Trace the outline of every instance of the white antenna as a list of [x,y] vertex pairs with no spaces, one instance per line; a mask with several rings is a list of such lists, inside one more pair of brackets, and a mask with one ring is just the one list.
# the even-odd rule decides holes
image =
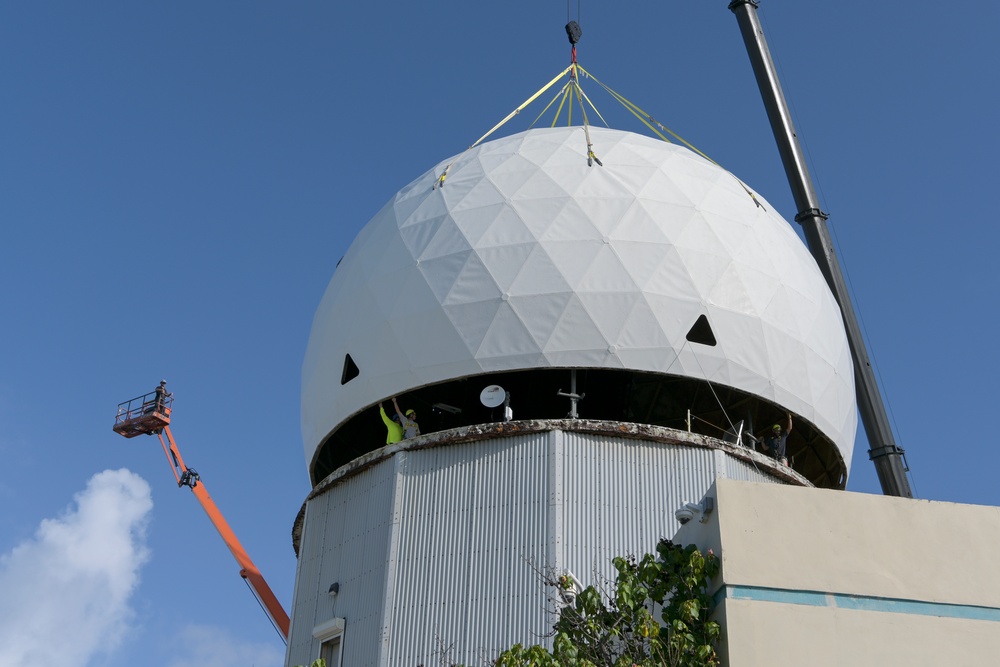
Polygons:
[[512,411],[509,405],[510,401],[510,394],[498,385],[490,385],[483,389],[480,395],[480,400],[483,405],[488,408],[494,408],[504,405],[504,421],[510,421],[512,418]]
[[506,400],[506,392],[500,385],[490,385],[483,389],[480,395],[480,401],[485,407],[492,408],[500,406]]

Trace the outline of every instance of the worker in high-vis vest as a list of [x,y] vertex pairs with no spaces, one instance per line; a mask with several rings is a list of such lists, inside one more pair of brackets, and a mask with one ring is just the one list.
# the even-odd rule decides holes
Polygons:
[[397,408],[397,412],[390,419],[387,415],[380,401],[379,408],[381,417],[387,429],[386,444],[392,444],[398,442],[404,438],[404,429],[401,423],[403,419]]

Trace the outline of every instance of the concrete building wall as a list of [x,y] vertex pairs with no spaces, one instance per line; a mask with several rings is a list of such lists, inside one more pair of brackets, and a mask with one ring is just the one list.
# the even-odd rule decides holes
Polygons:
[[[326,485],[308,500],[303,524],[287,665],[309,664],[318,654],[323,635],[343,619],[343,664],[353,667],[374,666],[411,667],[458,663],[472,665],[487,664],[498,651],[517,642],[529,644],[543,641],[553,622],[541,573],[571,571],[584,585],[613,576],[610,558],[621,553],[645,553],[677,527],[673,512],[681,503],[700,498],[717,478],[734,474],[767,479],[750,461],[733,462],[725,451],[704,446],[672,444],[590,433],[548,430],[432,447],[394,447],[389,453]],[[332,582],[341,584],[337,596],[327,594]]]
[[1000,628],[998,622],[879,611],[807,606],[797,604],[729,600],[725,603],[727,620],[727,640],[726,665],[733,667],[794,665],[815,667],[938,666],[956,667],[994,665],[1000,660]]
[[723,652],[729,667],[756,665],[994,665],[1000,655],[1000,571],[993,564],[1000,549],[1000,508],[914,500],[824,490],[719,480],[709,493],[716,505],[704,523],[695,520],[679,529],[674,540],[715,550],[723,564],[716,586],[717,617],[724,626]]

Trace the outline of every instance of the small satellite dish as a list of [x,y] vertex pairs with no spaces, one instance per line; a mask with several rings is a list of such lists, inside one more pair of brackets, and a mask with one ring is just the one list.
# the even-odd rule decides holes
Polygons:
[[506,392],[500,385],[490,385],[483,389],[480,395],[480,400],[483,405],[488,408],[494,408],[502,405],[506,397]]

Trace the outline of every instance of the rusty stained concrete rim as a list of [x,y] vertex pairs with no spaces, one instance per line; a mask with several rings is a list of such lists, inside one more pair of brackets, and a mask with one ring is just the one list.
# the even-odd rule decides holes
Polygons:
[[765,470],[770,475],[790,484],[813,488],[813,484],[790,467],[784,466],[769,456],[710,436],[666,427],[627,422],[579,419],[545,419],[487,423],[456,428],[405,439],[390,445],[386,445],[356,458],[332,472],[312,489],[304,501],[294,521],[291,535],[294,552],[298,558],[306,507],[310,500],[328,491],[344,480],[400,452],[443,446],[450,446],[492,438],[500,438],[551,431],[563,431],[628,438],[665,445],[691,446],[723,451],[733,457]]

